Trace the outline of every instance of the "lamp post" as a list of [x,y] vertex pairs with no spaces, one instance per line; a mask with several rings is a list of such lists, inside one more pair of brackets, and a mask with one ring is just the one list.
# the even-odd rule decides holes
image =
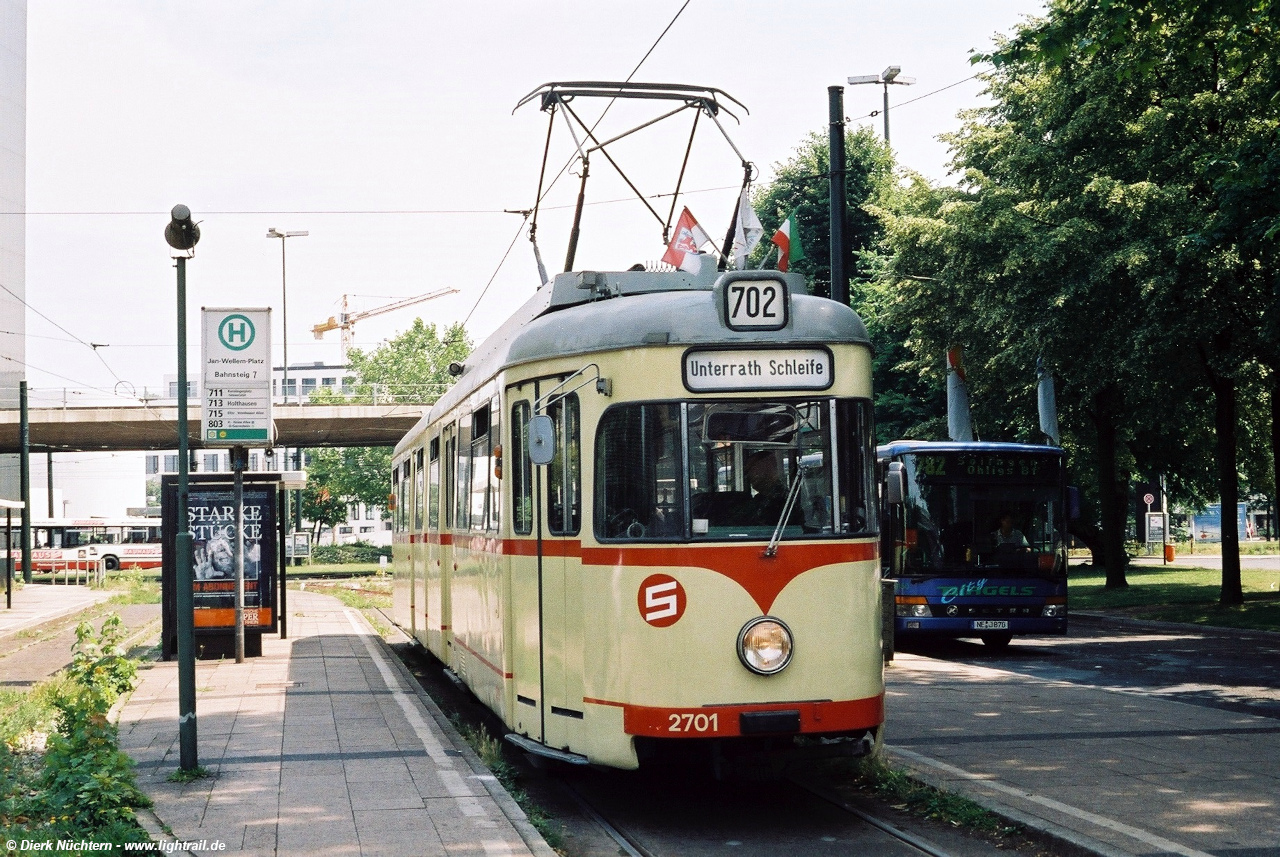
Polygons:
[[282,323],[283,367],[282,390],[284,402],[287,406],[289,396],[287,384],[288,377],[287,334],[287,289],[286,266],[286,239],[296,237],[305,237],[309,235],[309,231],[292,231],[280,232],[274,226],[268,229],[267,238],[281,239],[282,283]]
[[[287,316],[287,307],[286,246],[288,238],[307,237],[310,233],[306,230],[281,232],[274,227],[270,227],[266,237],[281,240],[282,290],[282,329],[283,363],[282,387],[283,403],[287,406],[289,398],[288,385]],[[297,496],[297,503],[298,509],[294,521],[296,533],[301,523],[301,491]],[[286,447],[282,470],[287,467],[288,456]]]
[[900,76],[901,66],[891,65],[878,75],[861,75],[848,77],[847,81],[849,85],[868,84],[883,84],[884,92],[883,110],[884,116],[884,139],[887,146],[890,140],[888,85],[892,84],[901,85],[912,85],[917,81],[914,77]]
[[166,242],[175,250],[185,252],[176,256],[177,282],[178,448],[177,531],[175,537],[176,618],[178,663],[180,768],[186,772],[198,768],[195,692],[194,639],[194,584],[192,570],[192,543],[188,518],[189,472],[189,449],[186,335],[186,263],[200,237],[200,231],[187,206],[179,204],[172,209],[170,222],[165,229]]

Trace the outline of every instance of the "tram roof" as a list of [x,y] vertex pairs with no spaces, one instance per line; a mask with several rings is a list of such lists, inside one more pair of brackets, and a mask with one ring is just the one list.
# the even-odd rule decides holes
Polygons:
[[[709,264],[702,273],[640,271],[561,273],[541,289],[466,358],[458,382],[435,403],[413,433],[466,398],[473,390],[505,368],[544,359],[646,347],[761,343],[764,333],[729,329],[721,321],[711,294],[722,275]],[[802,275],[769,272],[786,281],[791,298],[788,326],[775,334],[790,344],[871,344],[862,318],[849,307],[825,298],[812,296]]]
[[1009,442],[951,441],[896,440],[877,447],[877,458],[883,460],[910,453],[938,453],[959,452],[982,453],[1006,453],[1062,455],[1063,449],[1056,446]]

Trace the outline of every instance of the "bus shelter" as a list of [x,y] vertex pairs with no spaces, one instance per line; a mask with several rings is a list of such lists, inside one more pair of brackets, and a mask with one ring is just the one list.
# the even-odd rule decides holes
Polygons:
[[[235,653],[235,584],[233,544],[236,538],[232,474],[190,474],[186,514],[193,545],[192,576],[194,611],[193,623],[197,657],[216,658]],[[245,598],[244,611],[245,655],[260,656],[262,634],[279,632],[285,637],[286,566],[284,552],[288,515],[285,486],[279,474],[244,474],[243,481],[244,508],[243,519]],[[178,500],[176,476],[164,476],[162,483],[162,657],[168,661],[177,654],[177,558]]]
[[14,571],[13,532],[13,513],[24,509],[24,503],[20,501],[13,501],[0,498],[0,510],[4,510],[5,516],[4,544],[5,554],[5,595],[6,609],[12,609],[12,587]]

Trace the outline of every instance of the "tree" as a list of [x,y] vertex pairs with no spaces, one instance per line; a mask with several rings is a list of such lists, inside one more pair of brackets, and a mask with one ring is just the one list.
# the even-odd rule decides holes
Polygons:
[[[1042,102],[1072,106],[1072,115],[1047,111],[1040,141],[1045,148],[1061,148],[1060,132],[1083,144],[1074,160],[1059,160],[1061,172],[1092,177],[1112,195],[1146,197],[1151,210],[1129,237],[1125,272],[1140,286],[1145,330],[1177,331],[1186,347],[1175,363],[1212,395],[1216,484],[1226,515],[1239,498],[1240,391],[1266,366],[1273,372],[1276,363],[1275,316],[1279,309],[1275,244],[1280,230],[1280,164],[1275,155],[1280,133],[1280,97],[1274,84],[1279,68],[1274,46],[1280,39],[1280,10],[1268,0],[1233,0],[1209,5],[1180,0],[1056,0],[1044,20],[1020,29],[1015,38],[988,57],[996,64],[995,79],[1014,85],[1027,78],[1048,83]],[[1242,603],[1237,533],[1224,526],[1222,604]]]
[[[465,360],[472,348],[462,324],[450,325],[441,336],[435,324],[425,324],[419,318],[405,331],[369,352],[353,349],[348,356],[349,366],[355,376],[355,384],[344,392],[325,390],[312,398],[351,402],[381,402],[396,401],[430,404],[455,381],[448,371],[449,363]],[[303,494],[303,516],[313,522],[316,536],[322,526],[335,527],[347,519],[350,505],[358,503],[371,507],[385,507],[389,490],[392,451],[386,447],[348,447],[311,450],[308,454],[308,482]]]
[[[907,365],[906,331],[888,321],[879,287],[882,261],[877,251],[884,234],[880,211],[901,203],[891,152],[869,128],[846,132],[846,198],[848,206],[848,230],[853,258],[850,288],[851,304],[865,321],[873,346],[873,387],[876,396],[877,440],[925,436],[945,414],[942,388]],[[791,212],[795,212],[805,256],[791,268],[812,282],[815,294],[830,295],[829,144],[826,134],[813,132],[798,146],[790,160],[774,165],[775,178],[761,187],[752,202],[769,236]],[[759,265],[772,247],[764,241],[754,256]]]

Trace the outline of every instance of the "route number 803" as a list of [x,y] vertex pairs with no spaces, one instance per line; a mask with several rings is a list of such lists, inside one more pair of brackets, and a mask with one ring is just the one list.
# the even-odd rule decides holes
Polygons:
[[730,329],[768,330],[780,329],[787,324],[787,293],[783,280],[738,280],[728,283],[725,289],[725,319]]

